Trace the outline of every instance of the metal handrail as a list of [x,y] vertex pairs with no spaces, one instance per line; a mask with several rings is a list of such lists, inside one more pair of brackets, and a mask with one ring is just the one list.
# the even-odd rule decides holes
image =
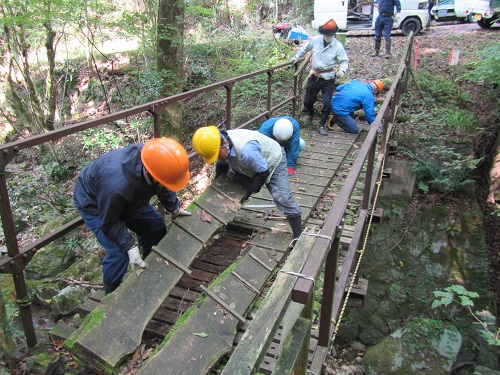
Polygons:
[[[8,189],[6,174],[6,169],[10,162],[23,150],[58,140],[64,137],[135,115],[147,113],[153,116],[154,122],[153,137],[161,137],[160,116],[167,106],[179,102],[192,98],[204,93],[225,89],[226,93],[226,114],[225,125],[227,129],[231,128],[232,91],[237,83],[265,74],[267,78],[267,99],[265,111],[238,127],[246,127],[265,117],[269,117],[276,111],[292,103],[292,117],[297,112],[297,101],[302,93],[295,88],[302,86],[301,76],[292,75],[294,91],[292,96],[273,106],[272,96],[273,74],[278,71],[294,67],[294,74],[298,66],[288,62],[282,64],[222,81],[183,93],[160,99],[113,113],[94,119],[67,126],[23,139],[0,145],[0,214],[8,255],[0,258],[0,273],[8,273],[14,275],[14,282],[18,301],[24,301],[28,298],[24,270],[37,251],[82,225],[84,220],[77,218],[59,227],[35,241],[20,248],[16,233]],[[29,304],[20,304],[20,314],[28,346],[33,347],[37,342]],[[193,157],[197,154],[193,153],[188,156]]]

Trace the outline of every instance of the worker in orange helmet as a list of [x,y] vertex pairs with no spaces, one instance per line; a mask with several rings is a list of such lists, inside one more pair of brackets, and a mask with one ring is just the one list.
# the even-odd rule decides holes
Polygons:
[[[368,83],[363,83],[357,80],[353,80],[337,87],[337,90],[331,101],[332,112],[336,123],[342,129],[349,133],[356,134],[360,131],[353,117],[353,113],[358,110],[363,109],[365,115],[366,121],[370,124],[374,122],[376,117],[374,108],[375,102],[375,97],[381,93],[384,87],[383,80],[373,80]],[[332,130],[332,122],[327,126]]]
[[321,116],[319,124],[319,133],[326,136],[328,134],[325,128],[326,123],[329,117],[331,109],[331,100],[335,87],[336,81],[344,76],[348,68],[349,59],[342,43],[335,38],[335,35],[339,29],[335,21],[330,19],[317,29],[321,35],[312,39],[293,56],[290,60],[295,62],[312,50],[311,73],[308,78],[306,91],[303,103],[308,113],[308,123],[312,124],[314,117],[314,105],[318,99],[319,92],[321,92],[322,102]]
[[[155,194],[167,211],[175,215],[192,215],[187,211],[182,209],[176,193],[186,185],[190,177],[188,156],[183,146],[173,139],[165,138],[155,138],[143,144],[135,144],[108,152],[92,162],[80,172],[75,185],[73,199],[75,205],[87,226],[94,234],[106,252],[102,266],[104,290],[106,294],[113,292],[120,284],[129,264],[133,267],[147,268],[147,264],[143,260],[166,233],[166,223],[149,201]],[[134,232],[137,236],[137,243],[133,236],[129,231]],[[143,252],[141,257],[139,246]]]

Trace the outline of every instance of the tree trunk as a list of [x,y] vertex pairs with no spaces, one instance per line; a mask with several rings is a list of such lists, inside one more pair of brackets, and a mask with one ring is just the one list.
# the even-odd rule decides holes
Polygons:
[[493,157],[489,175],[490,179],[489,184],[489,194],[487,199],[487,203],[498,204],[500,200],[500,133],[498,133],[493,152],[494,158]]
[[54,78],[55,70],[55,46],[54,42],[56,34],[53,30],[49,21],[43,25],[46,27],[46,36],[45,45],[47,54],[48,64],[48,69],[46,79],[46,87],[45,94],[47,102],[47,112],[44,120],[44,128],[48,130],[53,130],[56,128],[54,127],[56,108],[56,93],[55,76]]
[[[158,9],[157,32],[157,63],[158,71],[163,75],[163,88],[161,94],[163,98],[183,91],[183,82],[184,74],[183,63],[184,49],[183,40],[185,3],[181,0],[159,0]],[[162,135],[171,137],[181,141],[183,132],[182,121],[182,103],[170,105],[162,116],[161,127],[161,131]]]

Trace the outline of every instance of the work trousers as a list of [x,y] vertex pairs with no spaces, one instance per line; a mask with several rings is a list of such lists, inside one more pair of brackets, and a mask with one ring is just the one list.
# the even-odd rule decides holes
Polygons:
[[359,129],[356,122],[352,116],[353,115],[338,115],[334,113],[334,117],[336,122],[341,124],[340,127],[344,130],[348,132],[353,134],[357,134],[359,131]]
[[[77,201],[73,201],[86,225],[94,234],[96,238],[106,252],[102,266],[103,278],[103,282],[115,288],[120,284],[127,270],[129,259],[127,252],[122,250],[117,243],[108,238],[101,230],[102,221],[98,215],[93,215],[86,211],[79,205]],[[143,250],[143,256],[144,258],[150,253],[152,246],[156,245],[163,237],[166,233],[166,226],[163,219],[156,209],[149,203],[139,215],[124,220],[127,228],[137,234],[139,244]]]
[[335,79],[326,80],[315,75],[311,75],[308,80],[307,85],[306,91],[303,104],[310,114],[314,114],[314,105],[318,98],[318,95],[321,90],[322,100],[322,114],[320,124],[322,126],[324,126],[329,115],[331,111],[331,101],[335,87]]
[[[296,200],[291,190],[288,172],[286,155],[284,150],[282,147],[282,158],[276,169],[274,171],[268,183],[266,183],[266,187],[271,194],[278,210],[284,213],[285,217],[301,215],[301,209]],[[239,182],[242,186],[247,187],[252,183],[252,178],[240,173],[232,171],[229,167],[227,174],[229,179]],[[219,165],[220,170],[224,170],[224,165]],[[223,164],[226,162],[216,162]]]
[[385,40],[390,40],[392,29],[392,28],[394,21],[392,15],[386,15],[388,16],[380,15],[379,15],[376,20],[375,25],[375,34],[374,39],[377,40],[381,40],[382,35],[383,36]]

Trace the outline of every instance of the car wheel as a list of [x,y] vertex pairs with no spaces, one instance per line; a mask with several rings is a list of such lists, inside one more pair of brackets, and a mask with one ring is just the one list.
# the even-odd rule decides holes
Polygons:
[[466,22],[471,23],[476,23],[477,21],[474,17],[474,15],[472,14],[470,14],[465,18]]
[[493,24],[494,23],[490,20],[492,19],[486,19],[482,18],[482,19],[477,21],[478,25],[482,28],[490,28]]
[[401,26],[401,29],[404,35],[407,36],[409,35],[412,30],[415,36],[416,35],[421,31],[422,27],[421,21],[417,18],[408,18],[403,21],[403,22]]

